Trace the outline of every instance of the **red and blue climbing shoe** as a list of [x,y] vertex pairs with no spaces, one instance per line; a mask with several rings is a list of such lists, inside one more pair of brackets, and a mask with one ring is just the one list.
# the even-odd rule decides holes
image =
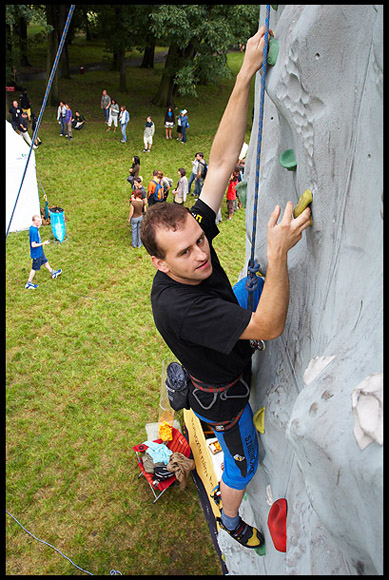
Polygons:
[[223,524],[221,518],[218,517],[216,518],[219,523],[221,528],[224,530],[233,538],[243,546],[247,548],[258,548],[264,545],[265,543],[264,537],[262,535],[257,529],[245,523],[240,517],[238,526],[232,531],[226,528]]

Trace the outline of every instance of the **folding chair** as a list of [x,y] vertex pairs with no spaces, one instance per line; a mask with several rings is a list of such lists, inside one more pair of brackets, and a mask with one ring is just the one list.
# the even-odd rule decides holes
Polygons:
[[[173,473],[170,478],[160,481],[156,480],[154,474],[146,472],[143,465],[142,454],[149,448],[144,444],[140,444],[132,448],[136,454],[137,462],[141,472],[138,477],[139,479],[143,474],[146,479],[155,498],[153,502],[154,503],[159,499],[166,490],[169,487],[176,481],[176,477]],[[188,442],[182,433],[173,427],[172,428],[172,440],[167,442],[167,447],[173,452],[177,452],[181,453],[187,458],[190,456],[191,452]],[[162,439],[156,439],[154,443],[163,443]]]

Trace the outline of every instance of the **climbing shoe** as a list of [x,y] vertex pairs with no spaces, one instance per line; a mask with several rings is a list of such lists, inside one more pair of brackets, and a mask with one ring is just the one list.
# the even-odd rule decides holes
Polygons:
[[219,523],[220,527],[224,530],[233,538],[239,543],[243,546],[247,548],[258,548],[266,543],[262,535],[257,529],[249,525],[243,521],[241,517],[239,519],[239,523],[237,527],[232,531],[226,528],[223,524],[221,518],[217,517],[216,519]]

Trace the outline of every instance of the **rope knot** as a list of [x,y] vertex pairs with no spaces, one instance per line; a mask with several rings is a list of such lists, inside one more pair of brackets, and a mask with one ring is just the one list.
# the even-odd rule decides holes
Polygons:
[[247,271],[246,288],[249,292],[253,292],[255,288],[256,288],[258,284],[258,280],[257,273],[259,271],[260,265],[259,263],[254,261],[254,263],[251,259],[248,264]]

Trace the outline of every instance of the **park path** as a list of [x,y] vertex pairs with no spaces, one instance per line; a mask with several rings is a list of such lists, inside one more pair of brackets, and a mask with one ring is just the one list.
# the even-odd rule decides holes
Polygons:
[[[25,71],[17,73],[17,82],[20,83],[27,82],[33,80],[45,80],[47,77],[47,72],[44,70],[36,70],[31,72]],[[105,62],[99,62],[84,64],[84,73],[97,70],[110,70],[112,62],[110,60]],[[125,62],[126,66],[140,66],[144,56],[139,56],[141,57],[126,60]],[[156,53],[154,57],[154,63],[164,62],[168,51],[162,52]],[[70,67],[70,74],[80,74],[80,67]],[[60,77],[61,75],[61,71],[59,71]]]

